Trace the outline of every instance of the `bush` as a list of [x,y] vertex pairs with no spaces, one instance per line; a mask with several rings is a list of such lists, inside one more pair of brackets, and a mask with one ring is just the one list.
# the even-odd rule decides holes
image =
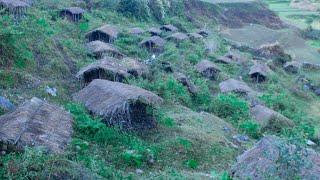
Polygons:
[[150,16],[150,10],[148,6],[148,0],[121,0],[118,5],[117,10],[119,12],[128,17],[134,17],[138,19],[143,19],[145,20],[149,18]]
[[218,116],[225,119],[229,120],[232,124],[237,125],[239,122],[250,119],[249,105],[246,101],[239,98],[236,95],[232,94],[226,94],[228,95],[222,94],[220,94],[214,98],[212,107],[212,111]]

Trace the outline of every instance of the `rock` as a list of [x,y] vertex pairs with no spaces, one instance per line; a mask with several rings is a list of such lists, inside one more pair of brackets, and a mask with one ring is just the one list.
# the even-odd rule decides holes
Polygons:
[[47,94],[52,95],[50,96],[56,97],[57,95],[57,89],[53,87],[54,88],[48,87],[50,86],[46,86],[45,90]]
[[11,101],[6,98],[2,96],[0,96],[0,108],[1,108],[7,111],[11,111],[15,109],[15,106],[10,102]]
[[219,85],[221,92],[226,93],[234,92],[237,93],[245,93],[245,94],[254,92],[245,82],[233,79],[228,79],[228,80],[221,82]]
[[256,105],[252,107],[251,107],[250,111],[253,118],[262,128],[263,129],[268,129],[277,131],[278,130],[284,127],[293,127],[294,125],[294,123],[292,121],[281,114],[269,108],[262,105]]
[[144,172],[144,171],[140,169],[136,169],[136,174],[143,174]]
[[264,137],[250,149],[245,152],[237,158],[237,163],[231,167],[230,174],[233,179],[237,179],[241,180],[252,179],[262,180],[273,179],[294,179],[298,177],[300,179],[320,179],[320,155],[316,152],[310,149],[305,148],[290,144],[286,142],[286,141],[275,136],[267,136]]
[[309,146],[315,146],[317,144],[313,142],[314,141],[308,140],[307,140],[306,144]]
[[286,72],[294,74],[298,73],[301,67],[301,63],[296,61],[293,61],[285,63],[285,65],[283,67]]
[[183,86],[187,87],[188,91],[192,94],[196,94],[198,91],[197,87],[191,82],[187,76],[181,73],[175,73],[175,76],[176,80],[180,82]]
[[239,143],[249,142],[248,141],[250,140],[248,136],[247,135],[243,135],[239,134],[238,135],[234,135],[233,138],[235,140]]
[[306,70],[320,70],[320,64],[316,64],[308,62],[303,62],[302,64],[302,68]]

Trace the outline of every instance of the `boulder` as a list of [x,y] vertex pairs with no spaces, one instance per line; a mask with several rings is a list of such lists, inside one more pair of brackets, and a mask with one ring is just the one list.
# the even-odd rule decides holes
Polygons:
[[264,137],[250,149],[245,152],[237,158],[237,163],[231,167],[230,173],[233,179],[245,180],[250,179],[264,180],[275,179],[320,179],[320,155],[313,150],[302,147],[300,147],[288,143],[282,139],[274,136],[268,136]]
[[37,98],[33,98],[20,106],[14,111],[12,113],[6,114],[0,117],[0,150],[3,151],[22,150],[26,147],[39,146],[43,147],[50,152],[57,153],[62,153],[71,141],[73,130],[72,126],[73,122],[71,115],[62,108],[44,101]]
[[233,79],[228,79],[228,80],[221,82],[219,85],[221,92],[226,93],[232,93],[230,92],[239,93],[244,93],[246,94],[255,92],[245,83],[245,82]]
[[192,94],[196,94],[198,91],[197,87],[189,80],[187,76],[181,73],[175,73],[175,77],[177,80],[178,81],[183,85],[186,87],[187,87],[188,91]]
[[256,105],[252,107],[251,107],[250,111],[253,118],[262,128],[263,129],[278,130],[284,127],[293,127],[294,125],[294,123],[292,121],[281,114],[269,108],[262,105]]
[[296,61],[293,61],[285,63],[285,65],[283,67],[286,72],[294,74],[298,73],[301,67],[301,63]]

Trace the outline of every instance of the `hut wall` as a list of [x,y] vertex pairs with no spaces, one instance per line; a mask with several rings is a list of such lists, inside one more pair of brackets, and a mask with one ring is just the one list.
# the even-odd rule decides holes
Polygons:
[[211,79],[215,79],[217,74],[216,70],[215,70],[212,68],[208,68],[201,73],[204,77]]
[[266,77],[263,75],[259,73],[254,73],[249,76],[255,81],[258,82],[262,82],[266,80]]
[[95,79],[104,79],[117,82],[123,82],[125,81],[125,77],[120,74],[115,74],[111,72],[109,72],[103,69],[99,68],[92,70],[84,73],[83,78],[83,82],[85,86]]
[[68,11],[61,11],[60,13],[60,17],[65,18],[66,18],[70,21],[73,22],[77,22],[81,20],[82,18],[82,14],[74,14]]

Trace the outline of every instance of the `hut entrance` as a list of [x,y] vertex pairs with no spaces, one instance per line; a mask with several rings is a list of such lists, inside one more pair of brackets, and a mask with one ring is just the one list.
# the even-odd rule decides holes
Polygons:
[[254,73],[249,76],[255,81],[261,83],[259,82],[264,82],[266,79],[267,78],[263,75],[259,73]]
[[151,129],[155,127],[156,127],[156,123],[153,117],[151,112],[150,107],[145,104],[138,101],[132,104],[130,104],[129,109],[130,116],[131,122],[131,127],[134,129],[144,130],[147,129]]
[[98,40],[108,43],[110,43],[114,40],[107,34],[99,31],[94,31],[94,33],[93,31],[89,37],[89,41],[91,41],[89,42]]
[[115,73],[107,71],[106,70],[101,68],[97,68],[90,71],[85,72],[83,76],[84,82],[86,86],[88,84],[95,79],[104,79],[117,82],[124,82],[126,78],[126,77],[118,73]]

